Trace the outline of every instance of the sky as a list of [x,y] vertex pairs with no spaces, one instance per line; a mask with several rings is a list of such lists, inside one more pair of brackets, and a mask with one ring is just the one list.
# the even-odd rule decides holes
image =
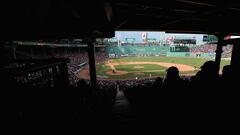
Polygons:
[[[196,40],[196,44],[198,44],[196,45],[203,44],[203,34],[176,34],[161,32],[147,32],[148,38],[155,38],[157,41],[166,39],[168,37],[175,36],[173,37],[182,38],[193,39],[195,36]],[[137,43],[141,43],[142,41],[142,33],[147,31],[116,31],[115,34],[115,38],[122,40],[120,41],[125,41],[125,38],[135,38]]]

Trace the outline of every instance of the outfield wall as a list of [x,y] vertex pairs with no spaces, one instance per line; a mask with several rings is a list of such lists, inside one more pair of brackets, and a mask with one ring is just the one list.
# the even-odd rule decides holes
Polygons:
[[213,58],[215,57],[215,53],[200,53],[182,52],[170,52],[171,47],[169,46],[161,46],[139,45],[126,45],[124,46],[108,46],[106,50],[108,55],[114,58],[114,57],[131,56],[161,56],[178,57],[191,57],[208,58]]
[[167,52],[166,56],[175,57],[187,57],[191,56],[191,53],[189,52]]
[[150,55],[165,55],[167,54],[165,53],[170,51],[170,47],[168,46],[154,46],[144,45],[146,46],[142,45],[138,45],[136,46],[111,46],[107,47],[107,52],[108,54],[123,55],[143,55],[141,54]]

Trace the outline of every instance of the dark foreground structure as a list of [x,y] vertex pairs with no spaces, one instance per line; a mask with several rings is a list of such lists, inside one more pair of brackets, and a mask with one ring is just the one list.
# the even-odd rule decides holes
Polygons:
[[[9,1],[2,3],[0,11],[1,19],[1,46],[0,58],[2,63],[0,72],[1,84],[0,96],[1,102],[0,121],[12,131],[34,133],[43,132],[60,133],[64,131],[90,134],[94,133],[119,134],[153,133],[156,131],[160,133],[223,133],[229,133],[237,130],[238,102],[238,89],[240,62],[240,52],[239,39],[223,39],[228,35],[238,35],[240,31],[239,23],[240,11],[240,4],[236,1],[214,1],[192,0],[166,0],[161,3],[157,1],[136,0],[132,1],[126,0],[73,2],[48,0],[27,2]],[[197,33],[212,34],[218,36],[218,43],[215,61],[206,62],[198,73],[189,80],[181,79],[178,75],[178,71],[175,67],[169,68],[166,80],[158,77],[154,83],[144,82],[100,82],[96,80],[95,57],[95,39],[113,37],[115,30],[127,30],[162,31],[178,33]],[[14,59],[14,47],[11,52],[5,48],[6,42],[18,40],[49,40],[62,38],[69,39],[81,38],[88,46],[88,52],[91,80],[89,84],[82,80],[77,82],[76,86],[70,85],[67,64],[69,60],[64,58],[46,59]],[[231,64],[224,68],[223,76],[218,74],[221,57],[222,49],[227,44],[233,44]],[[128,87],[122,84],[129,84]]]

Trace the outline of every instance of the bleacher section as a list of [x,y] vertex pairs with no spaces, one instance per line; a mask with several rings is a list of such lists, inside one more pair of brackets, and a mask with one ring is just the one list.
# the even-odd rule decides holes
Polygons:
[[173,57],[193,57],[208,58],[214,58],[216,54],[214,52],[210,53],[199,53],[185,52],[167,52],[166,56]]

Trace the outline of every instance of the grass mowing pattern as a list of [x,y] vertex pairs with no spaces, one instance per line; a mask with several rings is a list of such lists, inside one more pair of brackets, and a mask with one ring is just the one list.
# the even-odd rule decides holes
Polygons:
[[[150,64],[133,64],[129,65],[118,65],[114,67],[118,70],[121,70],[130,72],[132,71],[134,72],[139,71],[143,72],[149,70],[147,71],[154,70],[166,70],[167,68],[162,66]],[[144,68],[135,68],[135,66],[140,66]]]
[[[140,78],[146,78],[150,76],[151,73],[151,76],[165,76],[166,72],[165,69],[167,68],[158,65],[154,65],[148,64],[149,65],[144,64],[126,65],[121,65],[115,66],[117,70],[121,70],[128,71],[129,73],[125,75],[118,75],[120,76],[112,75],[107,75],[106,72],[112,69],[109,66],[105,66],[105,63],[101,63],[96,66],[98,76],[108,76],[108,78],[113,79],[133,79],[137,77]],[[203,63],[210,60],[214,60],[212,59],[202,58],[182,57],[122,57],[124,58],[120,58],[112,59],[112,62],[138,62],[136,61],[143,62],[164,62],[171,63],[182,64],[192,66],[196,66],[194,67],[200,68]],[[221,71],[224,65],[229,65],[231,61],[227,60],[222,60],[221,62],[220,69]],[[136,73],[130,73],[134,71],[138,71],[140,72],[145,70],[149,70],[147,71],[154,70],[162,70],[158,72],[143,72],[140,74],[136,75]],[[191,71],[189,72],[180,72],[180,74],[194,74],[198,71]],[[134,68],[134,66],[144,66],[144,68]]]

